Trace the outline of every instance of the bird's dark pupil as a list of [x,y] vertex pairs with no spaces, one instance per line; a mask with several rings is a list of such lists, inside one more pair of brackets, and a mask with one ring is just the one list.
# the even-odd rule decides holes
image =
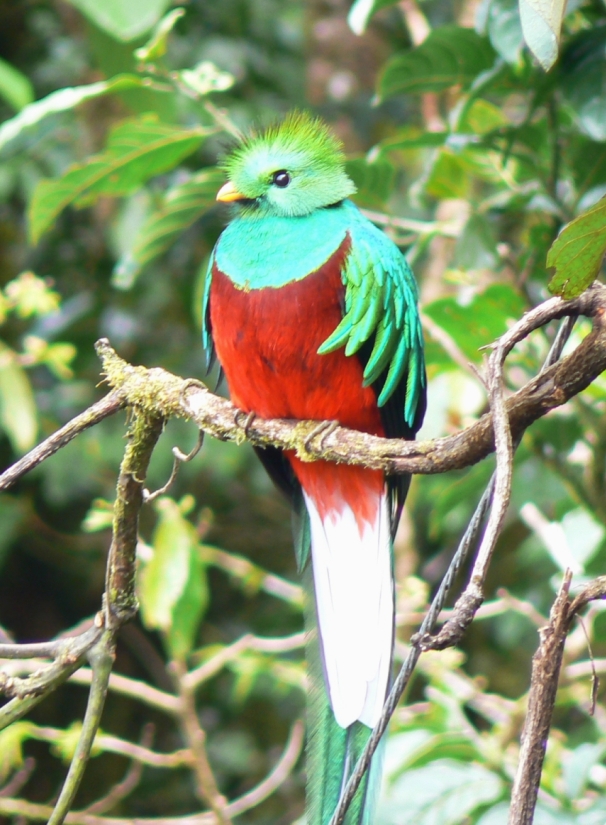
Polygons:
[[273,182],[277,187],[283,188],[287,186],[290,182],[290,176],[286,170],[280,170],[275,172],[273,176]]

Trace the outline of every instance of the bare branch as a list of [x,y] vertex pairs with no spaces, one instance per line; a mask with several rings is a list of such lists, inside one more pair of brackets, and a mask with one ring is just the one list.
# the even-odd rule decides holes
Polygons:
[[71,761],[69,770],[58,800],[47,825],[62,825],[72,805],[89,760],[93,742],[98,729],[105,701],[110,674],[114,659],[114,633],[110,630],[106,630],[101,638],[91,651],[89,656],[93,672],[93,679],[81,732],[76,749]]
[[606,577],[599,578],[592,582],[571,602],[568,597],[573,573],[568,569],[551,611],[549,624],[540,631],[540,645],[534,656],[527,713],[523,732],[519,763],[513,787],[508,824],[513,825],[532,825],[539,786],[557,690],[565,643],[574,616],[591,600],[606,598]]
[[56,452],[85,430],[97,424],[105,418],[116,413],[126,405],[126,401],[120,390],[115,390],[63,426],[8,469],[0,475],[0,490],[5,490],[11,487],[19,478]]
[[129,440],[121,466],[114,508],[113,534],[107,563],[105,605],[107,628],[117,629],[137,612],[137,601],[135,595],[135,564],[138,535],[138,519],[143,500],[144,481],[153,450],[165,424],[163,419],[151,413],[135,410],[128,435]]

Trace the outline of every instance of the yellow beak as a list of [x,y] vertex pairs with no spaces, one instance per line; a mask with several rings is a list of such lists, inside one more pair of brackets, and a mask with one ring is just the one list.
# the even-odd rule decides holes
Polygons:
[[229,181],[221,187],[216,196],[216,201],[231,202],[245,199],[246,196],[242,195],[234,186],[234,185]]

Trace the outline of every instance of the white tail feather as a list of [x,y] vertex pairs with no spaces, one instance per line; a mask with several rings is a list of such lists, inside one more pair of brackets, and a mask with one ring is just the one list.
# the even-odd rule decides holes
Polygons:
[[332,512],[323,521],[311,497],[304,495],[310,519],[312,559],[319,629],[331,703],[337,723],[344,729],[357,720],[373,728],[380,717],[388,686],[393,640],[394,603],[391,564],[391,548],[387,496],[381,496],[374,524],[365,524],[361,533],[351,507],[345,505],[340,513]]

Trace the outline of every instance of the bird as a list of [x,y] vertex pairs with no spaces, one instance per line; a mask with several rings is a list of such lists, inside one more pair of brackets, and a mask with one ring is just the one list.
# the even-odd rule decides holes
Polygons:
[[[325,421],[381,437],[413,439],[421,425],[426,406],[426,376],[416,280],[400,250],[350,199],[357,189],[347,173],[343,145],[323,119],[299,109],[267,129],[250,131],[226,156],[221,165],[228,181],[218,191],[216,200],[231,205],[232,217],[212,250],[203,297],[203,343],[210,361],[218,358],[233,404],[245,413],[261,417]],[[305,618],[310,631],[307,656],[312,685],[308,701],[306,825],[328,825],[353,768],[382,712],[392,676],[395,604],[393,572],[393,540],[411,478],[404,475],[389,477],[381,470],[322,460],[306,461],[295,451],[268,447],[256,450],[270,476],[292,503],[297,565],[310,592]],[[346,825],[372,823],[381,769],[377,753],[349,808]]]

